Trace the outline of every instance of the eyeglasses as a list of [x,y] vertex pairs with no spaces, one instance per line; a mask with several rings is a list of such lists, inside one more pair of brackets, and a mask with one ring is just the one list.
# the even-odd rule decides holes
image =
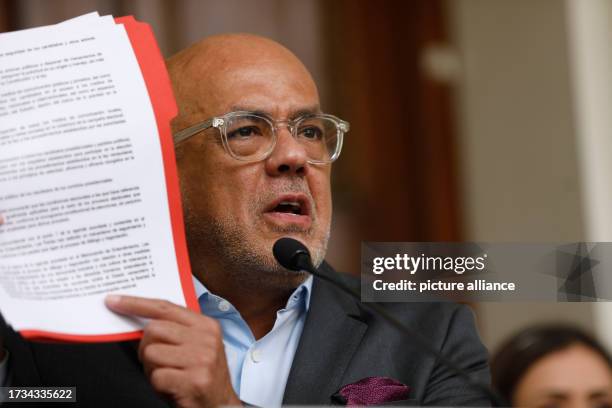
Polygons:
[[329,114],[308,114],[292,120],[275,121],[263,114],[246,111],[234,111],[221,116],[212,118],[184,129],[174,134],[174,144],[177,145],[192,136],[211,127],[219,130],[225,150],[235,159],[247,162],[253,162],[265,160],[270,156],[276,144],[279,125],[286,125],[292,135],[303,147],[311,164],[324,164],[333,162],[339,157],[342,146],[344,133],[348,132],[350,127],[349,123]]

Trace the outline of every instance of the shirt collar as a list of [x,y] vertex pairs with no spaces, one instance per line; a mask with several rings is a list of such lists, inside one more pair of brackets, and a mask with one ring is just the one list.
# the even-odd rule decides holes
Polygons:
[[[286,306],[287,309],[293,307],[291,306],[297,303],[301,303],[305,305],[304,310],[308,310],[310,305],[310,301],[312,289],[313,278],[311,274],[307,279],[294,290],[288,300]],[[221,297],[212,293],[194,276],[192,276],[195,292],[202,311],[206,310],[210,300],[214,300],[218,303],[226,300]]]

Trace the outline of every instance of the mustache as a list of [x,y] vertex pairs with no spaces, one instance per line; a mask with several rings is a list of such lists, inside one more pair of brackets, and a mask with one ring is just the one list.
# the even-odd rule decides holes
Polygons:
[[309,202],[312,212],[311,217],[316,216],[316,208],[314,200],[309,187],[305,180],[295,179],[297,180],[284,180],[272,185],[265,191],[261,192],[253,202],[252,200],[253,205],[258,212],[263,212],[270,203],[276,199],[279,195],[286,194],[292,194],[299,193],[304,194]]

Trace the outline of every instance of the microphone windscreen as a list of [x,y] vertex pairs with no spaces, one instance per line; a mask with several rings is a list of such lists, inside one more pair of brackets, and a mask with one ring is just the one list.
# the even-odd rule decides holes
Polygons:
[[291,238],[284,237],[277,240],[273,247],[273,254],[278,263],[287,269],[296,271],[300,271],[301,269],[299,262],[300,255],[305,255],[310,259],[310,254],[306,246],[299,241]]

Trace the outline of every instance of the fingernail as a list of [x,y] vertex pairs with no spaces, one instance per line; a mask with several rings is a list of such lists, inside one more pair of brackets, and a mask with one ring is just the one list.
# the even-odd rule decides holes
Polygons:
[[105,299],[105,302],[107,306],[116,306],[120,303],[121,299],[121,296],[117,295],[107,295]]

